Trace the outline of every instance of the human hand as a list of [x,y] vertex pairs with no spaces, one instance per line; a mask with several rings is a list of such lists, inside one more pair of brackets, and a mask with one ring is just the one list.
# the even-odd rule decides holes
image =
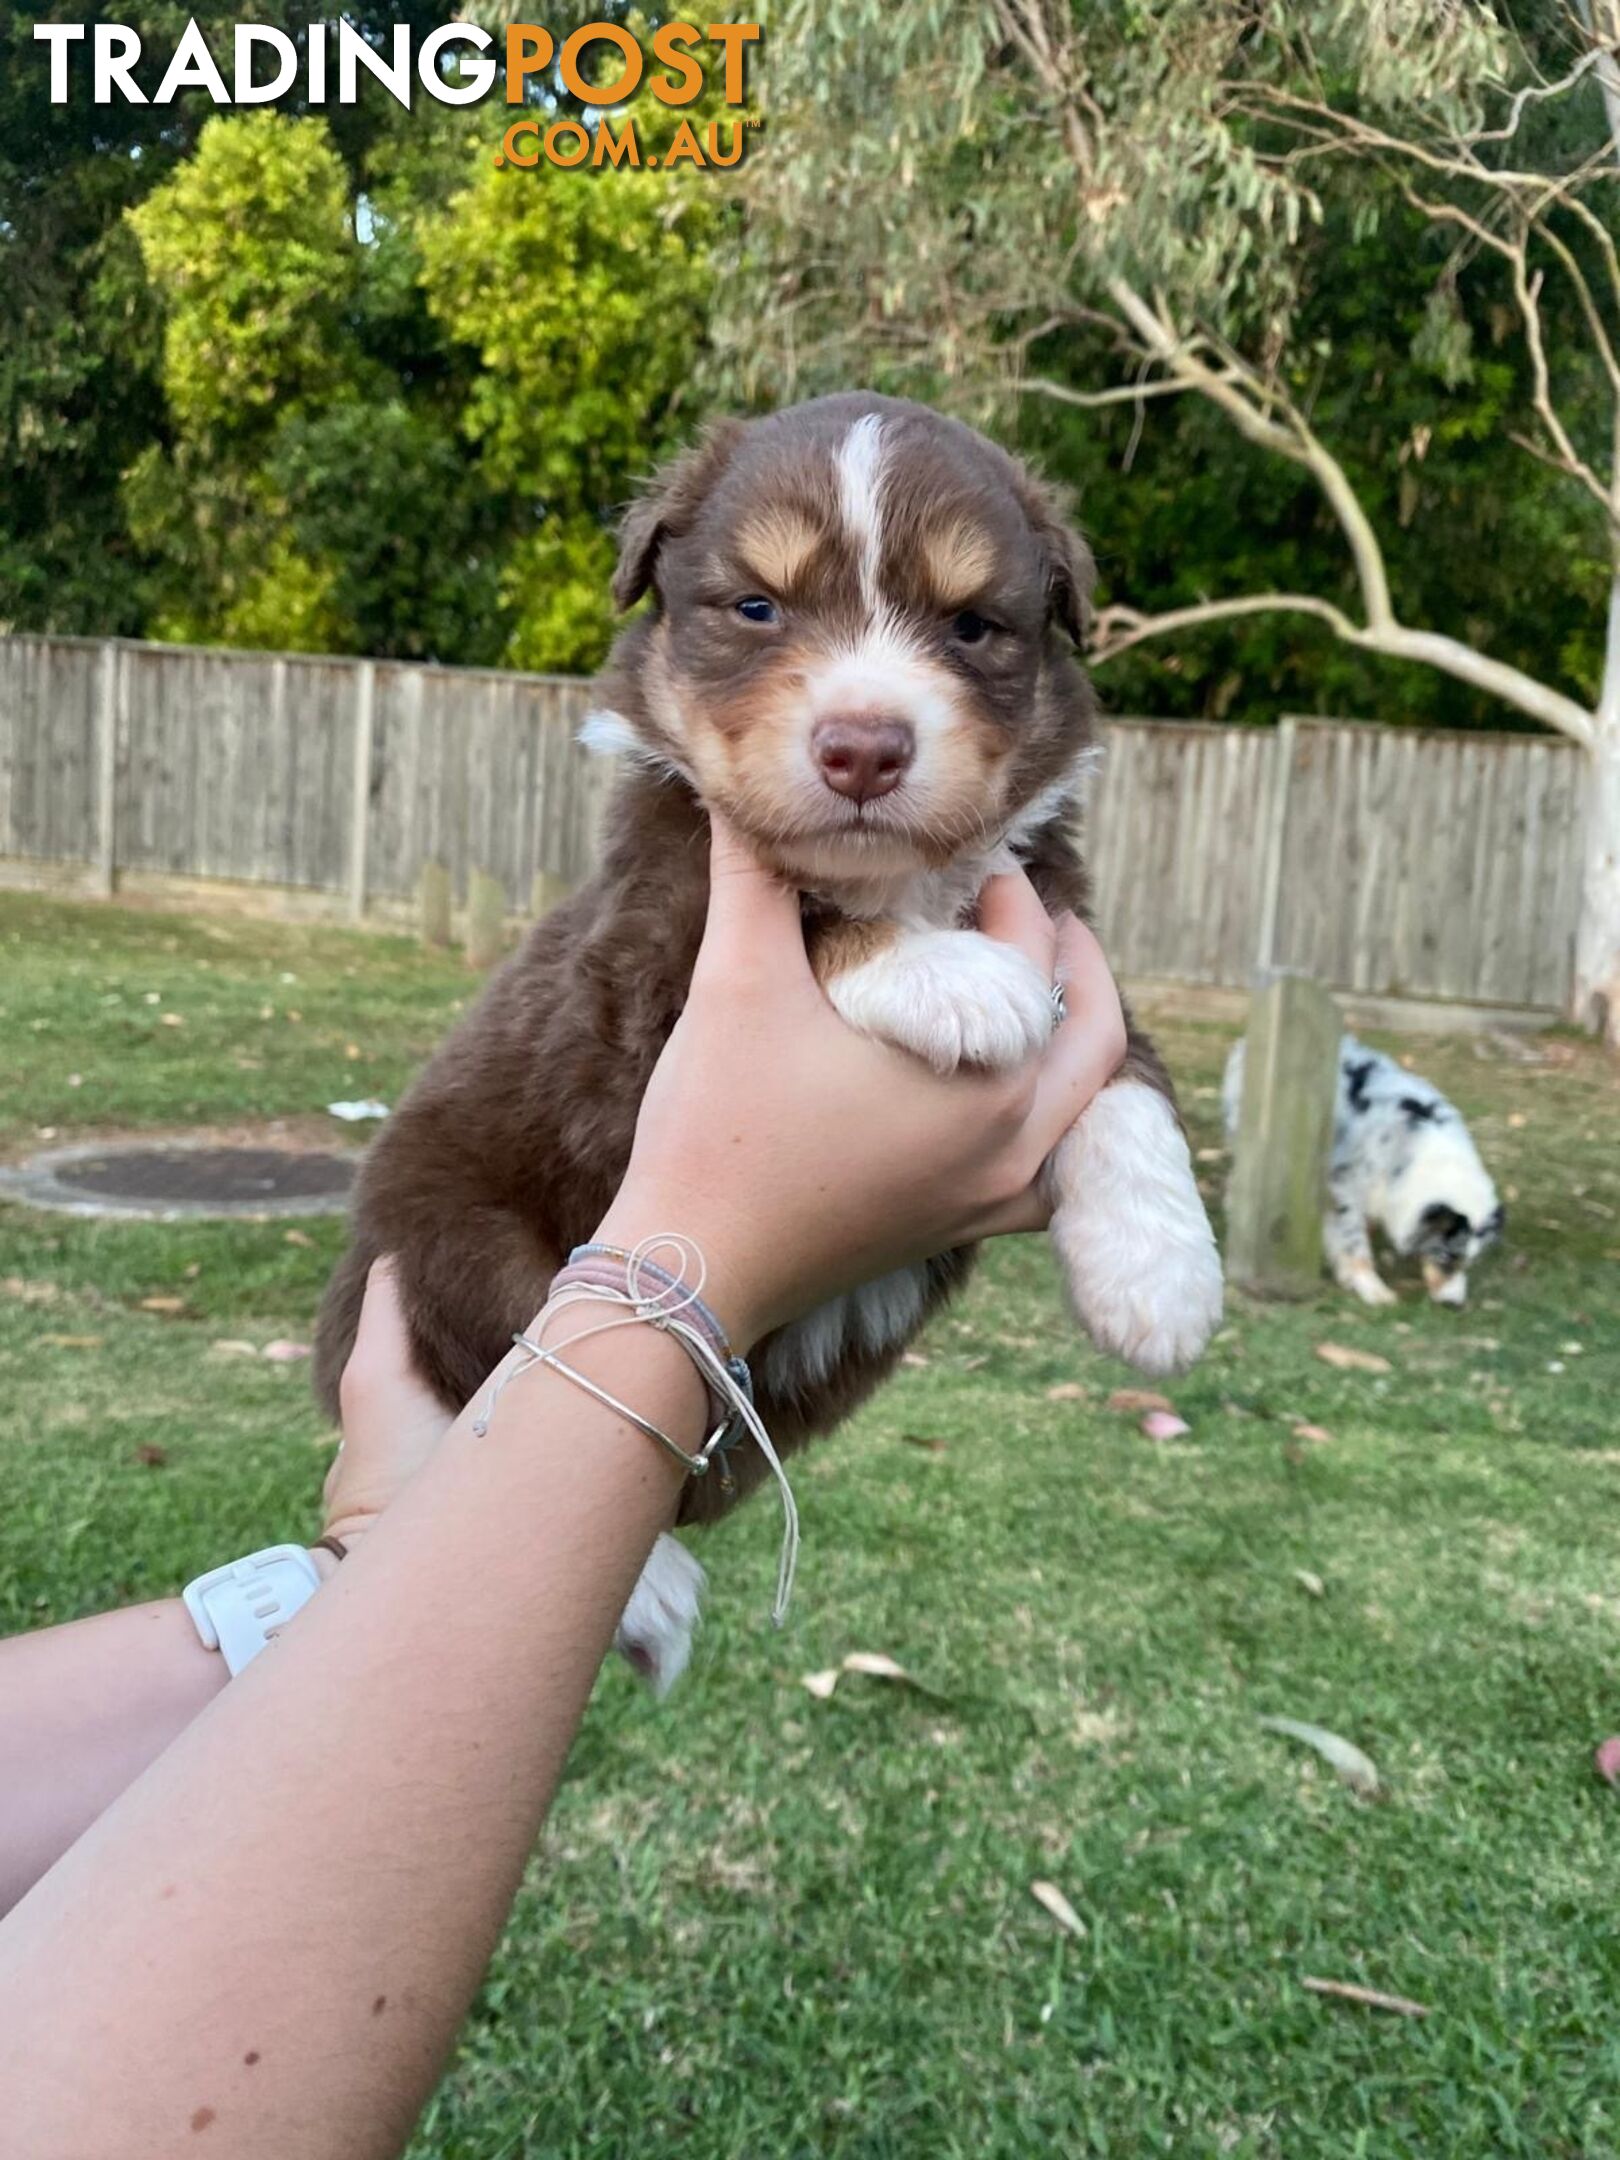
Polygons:
[[841,1289],[962,1242],[1044,1224],[1048,1210],[1037,1183],[1044,1158],[1117,1068],[1125,1050],[1124,1016],[1096,938],[1071,915],[1053,923],[1022,872],[990,880],[980,900],[979,929],[1019,950],[1065,988],[1068,1016],[1042,1055],[1012,1072],[936,1074],[921,1061],[858,1033],[837,1016],[815,979],[805,951],[798,895],[763,869],[724,821],[713,818],[710,910],[687,1005],[656,1067],[641,1105],[630,1168],[597,1236],[629,1247],[654,1232],[679,1232],[697,1242],[710,1269],[705,1294],[741,1348]]
[[325,1533],[348,1543],[368,1528],[424,1464],[454,1420],[415,1370],[391,1259],[385,1256],[371,1266],[355,1341],[340,1381],[342,1443],[324,1481]]

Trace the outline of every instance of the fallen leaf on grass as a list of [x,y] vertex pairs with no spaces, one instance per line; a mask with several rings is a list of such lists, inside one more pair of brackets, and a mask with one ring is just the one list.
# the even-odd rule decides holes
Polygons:
[[900,1362],[902,1366],[913,1368],[927,1368],[931,1362],[930,1358],[923,1354],[912,1351],[906,1351],[902,1356]]
[[889,1679],[910,1684],[913,1678],[897,1661],[883,1653],[850,1652],[842,1661],[842,1670],[846,1672]]
[[942,1438],[911,1432],[904,1432],[899,1436],[902,1442],[934,1455],[942,1455],[947,1452],[947,1444]]
[[104,1338],[98,1335],[48,1333],[40,1336],[38,1340],[40,1347],[59,1349],[88,1350],[98,1349],[103,1346]]
[[1258,1721],[1263,1729],[1296,1739],[1313,1749],[1325,1759],[1348,1787],[1364,1798],[1377,1798],[1382,1789],[1377,1767],[1362,1750],[1332,1731],[1310,1723],[1279,1717],[1265,1716]]
[[1056,1384],[1045,1391],[1045,1399],[1056,1402],[1082,1400],[1086,1399],[1088,1391],[1082,1384],[1070,1381]]
[[291,1246],[302,1248],[311,1248],[314,1244],[314,1240],[307,1234],[295,1228],[287,1230],[284,1234],[283,1242]]
[[852,1674],[889,1680],[931,1695],[936,1693],[887,1654],[855,1651],[847,1654],[838,1666],[802,1676],[801,1683],[817,1700],[826,1700],[832,1696],[842,1675]]
[[1297,1423],[1292,1428],[1292,1434],[1295,1439],[1318,1444],[1332,1444],[1333,1436],[1329,1431],[1314,1423]]
[[13,1274],[0,1279],[0,1293],[28,1305],[52,1303],[60,1296],[59,1286],[53,1281],[33,1281]]
[[1083,1939],[1089,1934],[1085,1924],[1058,1886],[1048,1880],[1038,1879],[1031,1882],[1030,1891],[1035,1899],[1061,1927],[1078,1939]]
[[1325,1594],[1325,1586],[1321,1577],[1312,1571],[1304,1568],[1294,1569],[1294,1578],[1303,1590],[1313,1598],[1322,1598]]
[[1423,2018],[1433,2013],[1431,2007],[1406,1998],[1352,1983],[1307,1976],[1300,1983],[1305,1989],[1316,1994],[1390,2012],[1407,2018]]
[[210,1348],[213,1352],[224,1355],[257,1357],[258,1353],[258,1345],[244,1339],[217,1339],[211,1343]]
[[1620,1736],[1611,1736],[1600,1743],[1595,1752],[1594,1762],[1597,1773],[1611,1787],[1620,1785]]
[[1335,1369],[1387,1374],[1392,1370],[1390,1361],[1376,1353],[1332,1342],[1324,1342],[1314,1346],[1314,1356]]
[[185,1312],[185,1300],[181,1297],[169,1295],[155,1295],[139,1299],[139,1309],[156,1314],[175,1315]]
[[1106,1406],[1109,1411],[1124,1413],[1173,1412],[1173,1406],[1167,1397],[1157,1392],[1126,1388],[1116,1390],[1109,1395]]
[[312,1355],[310,1344],[283,1339],[277,1339],[264,1346],[261,1355],[267,1361],[278,1363],[289,1363],[299,1361]]
[[161,1468],[167,1465],[168,1458],[166,1449],[157,1443],[144,1443],[135,1449],[135,1461],[141,1465],[150,1468]]
[[1190,1433],[1191,1427],[1173,1411],[1154,1410],[1147,1413],[1141,1419],[1140,1429],[1147,1438],[1154,1441],[1165,1441]]

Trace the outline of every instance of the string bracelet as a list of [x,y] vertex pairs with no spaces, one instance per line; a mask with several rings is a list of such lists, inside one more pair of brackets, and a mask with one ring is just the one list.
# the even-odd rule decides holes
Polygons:
[[[786,1615],[795,1576],[800,1539],[797,1506],[782,1463],[754,1404],[752,1381],[747,1362],[733,1353],[721,1322],[700,1296],[707,1266],[696,1243],[677,1233],[652,1234],[628,1251],[598,1243],[577,1247],[556,1277],[531,1333],[512,1337],[522,1360],[495,1376],[472,1430],[486,1434],[500,1395],[508,1383],[538,1366],[551,1370],[608,1408],[679,1460],[691,1478],[717,1475],[723,1492],[735,1489],[728,1455],[744,1437],[754,1440],[777,1484],[783,1510],[783,1538],[771,1618],[779,1626]],[[626,1326],[651,1325],[679,1344],[705,1383],[712,1408],[712,1428],[699,1450],[691,1452],[560,1356],[545,1343],[545,1330],[559,1312],[578,1304],[608,1305],[614,1316],[569,1337],[570,1346]]]

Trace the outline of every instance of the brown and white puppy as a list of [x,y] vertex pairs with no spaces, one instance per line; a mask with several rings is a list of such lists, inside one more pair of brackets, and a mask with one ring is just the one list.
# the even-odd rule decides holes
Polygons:
[[[1005,452],[963,425],[912,403],[854,393],[817,400],[750,423],[724,422],[662,474],[626,518],[614,594],[619,606],[656,601],[617,642],[586,739],[626,759],[597,876],[538,926],[425,1070],[370,1149],[357,1187],[353,1244],[331,1285],[318,1329],[318,1388],[331,1409],[369,1266],[392,1251],[420,1368],[449,1404],[465,1401],[542,1301],[551,1273],[603,1215],[627,1161],[640,1094],[685,997],[707,903],[707,804],[725,810],[771,864],[800,887],[815,967],[849,1022],[946,1069],[1020,1062],[1049,1037],[1052,990],[1023,957],[971,928],[975,896],[991,871],[1021,860],[1048,905],[1084,911],[1088,892],[1073,833],[1078,785],[1092,747],[1093,698],[1076,659],[1092,566],[1051,495]],[[1052,1240],[1074,1312],[1098,1346],[1157,1374],[1191,1363],[1219,1320],[1221,1270],[1163,1065],[1134,1029],[1125,1065],[1051,1157]],[[850,1292],[758,1345],[753,1361],[760,1411],[783,1454],[843,1420],[887,1373],[929,1315],[966,1277],[973,1254],[961,1250]],[[620,1645],[663,1686],[685,1664],[701,1573],[674,1540],[663,1539],[626,1614]],[[725,1504],[714,1480],[687,1486],[682,1519],[706,1519]],[[739,1489],[758,1483],[762,1465],[741,1460]]]

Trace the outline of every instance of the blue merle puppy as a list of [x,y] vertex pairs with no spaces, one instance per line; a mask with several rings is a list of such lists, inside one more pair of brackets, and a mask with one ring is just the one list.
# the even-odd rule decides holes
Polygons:
[[[1379,1229],[1401,1258],[1418,1257],[1429,1296],[1437,1303],[1461,1307],[1467,1298],[1467,1270],[1500,1235],[1506,1215],[1461,1114],[1433,1085],[1347,1034],[1341,1040],[1327,1211],[1323,1223],[1324,1256],[1336,1281],[1370,1306],[1393,1304],[1397,1297],[1375,1267],[1370,1235]],[[1228,1059],[1223,1096],[1227,1132],[1235,1134],[1242,1089],[1244,1044],[1239,1042]]]

